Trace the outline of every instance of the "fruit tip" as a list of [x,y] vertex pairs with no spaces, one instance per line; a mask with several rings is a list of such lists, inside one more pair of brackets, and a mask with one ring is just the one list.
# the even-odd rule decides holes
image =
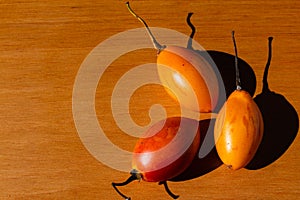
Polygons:
[[228,169],[232,169],[232,165],[226,165]]

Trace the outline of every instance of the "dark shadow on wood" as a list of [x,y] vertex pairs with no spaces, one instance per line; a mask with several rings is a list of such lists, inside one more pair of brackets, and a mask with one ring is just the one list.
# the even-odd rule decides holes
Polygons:
[[[213,69],[217,72],[215,73],[220,73],[221,78],[219,79],[218,80],[220,88],[218,93],[222,93],[222,89],[224,91],[222,87],[224,85],[226,96],[227,97],[236,89],[236,85],[235,62],[235,56],[224,52],[216,51],[212,50],[208,50],[207,52],[215,64],[216,68]],[[252,96],[254,95],[256,88],[256,77],[254,72],[250,65],[247,62],[240,58],[238,58],[238,62],[240,77],[241,80],[246,80],[241,82],[241,87],[246,91]],[[214,111],[214,112],[218,112],[225,102],[224,103],[224,99],[220,98]],[[200,54],[204,54],[201,51],[195,51]]]
[[[190,19],[193,13],[188,13],[186,21],[188,25],[192,31],[189,39],[187,44],[187,48],[194,51],[206,59],[211,65],[217,74],[220,74],[221,77],[218,77],[219,87],[219,94],[224,93],[225,88],[226,97],[220,97],[216,107],[213,112],[218,112],[225,102],[227,98],[236,88],[236,80],[235,59],[235,55],[231,55],[231,54],[214,50],[209,50],[205,51],[197,50],[193,49],[192,43],[196,30],[195,26],[192,23]],[[246,80],[241,82],[241,87],[246,91],[252,96],[254,95],[256,88],[256,77],[254,72],[250,65],[244,60],[238,57],[238,62],[240,77],[241,80]]]
[[285,153],[294,140],[297,134],[299,126],[299,121],[298,116],[296,111],[290,103],[281,95],[274,92],[268,91],[270,92],[264,92],[256,96],[254,99],[260,109],[263,117],[264,125],[264,133],[262,141],[254,157],[251,161],[245,168],[253,170],[263,168],[269,165],[275,161]]
[[251,161],[246,167],[247,169],[254,170],[263,168],[269,165],[275,161],[282,156],[293,142],[298,132],[299,126],[299,120],[297,112],[294,108],[283,95],[274,92],[270,90],[268,85],[267,78],[272,55],[272,49],[271,45],[273,37],[269,37],[269,56],[267,64],[265,69],[263,81],[263,90],[261,94],[257,95],[254,99],[260,109],[263,117],[264,125],[264,133],[262,141],[254,157]]
[[[199,158],[198,154],[197,154],[189,167],[182,173],[176,177],[168,181],[180,182],[178,181],[184,181],[196,178],[204,175],[214,170],[223,164],[219,157],[215,148],[215,147],[203,158]],[[213,138],[213,128],[208,128],[211,127],[209,126],[214,127],[215,119],[209,119],[205,120],[201,120],[199,123],[201,136],[200,137],[200,146],[198,151],[198,153],[203,142],[203,140],[209,133]]]

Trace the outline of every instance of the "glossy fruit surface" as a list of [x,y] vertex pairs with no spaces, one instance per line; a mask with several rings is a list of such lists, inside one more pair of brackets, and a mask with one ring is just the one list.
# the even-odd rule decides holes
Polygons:
[[225,104],[222,108],[216,120],[215,129],[215,134],[216,148],[219,156],[225,165],[234,170],[236,170],[245,167],[251,160],[254,156],[262,139],[263,133],[263,121],[261,113],[258,107],[248,92],[241,90],[235,90],[229,97]]
[[138,171],[142,175],[142,179],[149,182],[157,182],[169,180],[182,172],[189,166],[197,152],[200,143],[199,122],[191,119],[178,117],[170,117],[155,124],[145,133],[144,137],[138,140],[134,149],[132,165],[133,169]]
[[207,112],[211,112],[214,108],[218,100],[219,92],[219,84],[214,70],[210,64],[200,55],[194,51],[186,48],[175,46],[169,46],[159,52],[157,59],[158,73],[161,81],[163,85],[170,89],[168,92],[173,98],[177,97],[180,103],[185,107],[189,109],[194,111]]

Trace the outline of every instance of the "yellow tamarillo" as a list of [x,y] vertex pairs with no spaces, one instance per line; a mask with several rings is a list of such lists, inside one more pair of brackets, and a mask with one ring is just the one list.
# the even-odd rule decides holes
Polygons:
[[242,89],[239,76],[238,61],[237,49],[233,30],[232,35],[234,44],[235,54],[236,82],[237,89],[231,93],[218,115],[216,120],[214,134],[215,135],[216,147],[218,154],[223,163],[233,170],[236,170],[245,167],[251,160],[254,156],[262,139],[264,126],[261,112],[249,93]]

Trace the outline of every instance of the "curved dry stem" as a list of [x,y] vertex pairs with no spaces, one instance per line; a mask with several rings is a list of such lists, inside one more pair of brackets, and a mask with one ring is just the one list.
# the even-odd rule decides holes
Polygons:
[[121,183],[114,183],[113,181],[112,185],[118,194],[124,198],[125,200],[129,200],[132,198],[128,197],[122,193],[121,193],[117,187],[118,186],[124,186],[135,180],[138,180],[138,178],[136,174],[132,173],[130,177],[125,181]]
[[145,26],[150,37],[150,39],[151,39],[155,49],[157,49],[159,51],[163,50],[166,46],[159,44],[155,38],[146,22],[134,12],[131,8],[129,4],[129,2],[126,2],[127,7],[131,14],[136,18]]
[[179,197],[179,195],[175,195],[175,194],[171,192],[168,186],[167,181],[162,181],[158,183],[160,184],[158,185],[164,185],[164,187],[167,193],[174,199],[180,198]]
[[236,79],[236,88],[237,90],[241,90],[242,89],[241,84],[239,72],[238,63],[238,58],[237,47],[234,34],[236,33],[233,30],[232,32],[232,38],[234,46],[235,56],[235,63]]

